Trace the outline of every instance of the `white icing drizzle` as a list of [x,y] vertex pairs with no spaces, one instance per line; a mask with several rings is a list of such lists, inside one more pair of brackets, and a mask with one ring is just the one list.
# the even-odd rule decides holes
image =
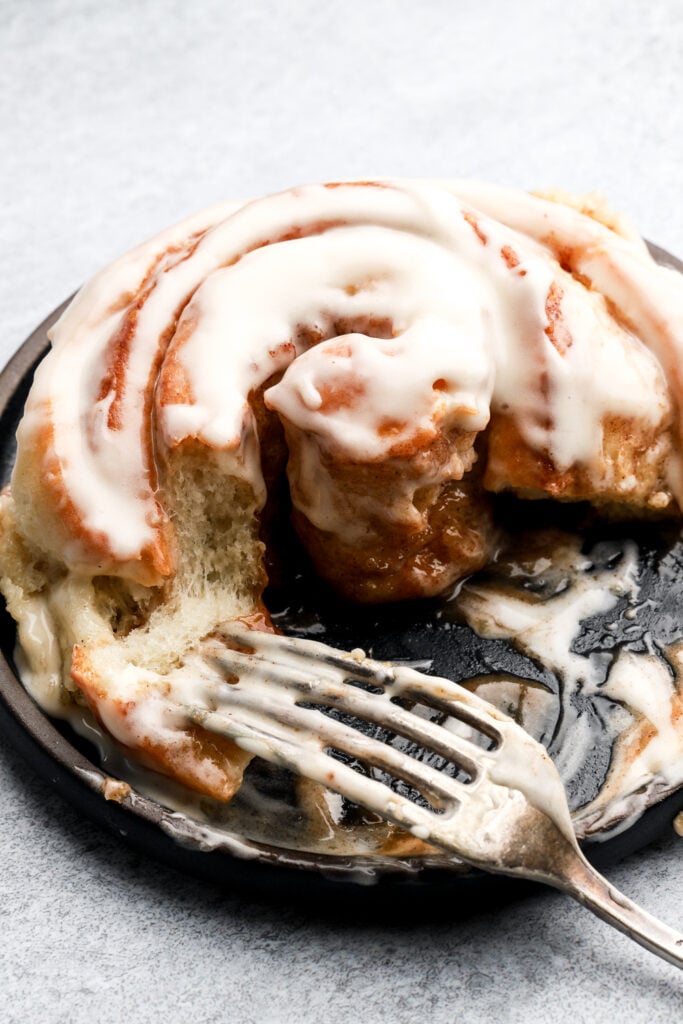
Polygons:
[[[661,362],[677,400],[683,398],[680,367],[683,332],[683,292],[678,275],[654,265],[640,244],[622,238],[574,210],[530,196],[465,182],[403,182],[305,187],[246,204],[223,204],[192,218],[113,264],[81,292],[53,330],[53,353],[40,368],[19,435],[20,451],[44,445],[37,478],[61,484],[45,498],[48,506],[69,500],[76,515],[59,525],[58,554],[72,569],[136,576],[139,559],[149,557],[158,576],[170,572],[164,561],[164,511],[157,502],[152,443],[175,446],[192,437],[233,454],[225,468],[250,480],[259,497],[263,495],[247,397],[273,373],[289,368],[268,399],[343,454],[369,461],[387,456],[397,438],[381,431],[386,420],[436,429],[451,422],[476,431],[486,425],[490,405],[513,413],[528,444],[551,455],[560,470],[578,462],[594,470],[600,463],[603,418],[608,414],[634,416],[653,427],[665,426],[671,413]],[[348,372],[362,380],[370,400],[330,409],[320,396]],[[305,352],[315,337],[336,337],[335,322],[351,323],[348,357],[329,358],[334,341]],[[552,344],[548,300],[554,286],[567,348]],[[591,292],[559,266],[562,249],[572,249],[575,267],[595,283]],[[153,441],[150,396],[157,378],[159,436]],[[602,292],[637,331],[637,338],[612,317]],[[683,477],[675,464],[669,474],[674,485]],[[156,562],[145,550],[161,549]]]
[[21,620],[18,626],[18,640],[15,650],[15,660],[23,685],[36,702],[49,714],[59,716],[63,714],[65,705],[62,678],[62,655],[57,636],[57,629],[50,610],[49,603],[43,596],[37,595],[30,598],[26,597]]
[[[195,405],[164,406],[161,417],[167,441],[176,444],[191,433],[218,447],[232,446],[240,438],[247,394],[269,376],[290,365],[284,382],[268,392],[269,405],[278,408],[277,395],[287,404],[287,382],[295,369],[322,363],[325,380],[352,378],[363,386],[360,400],[335,415],[327,412],[314,382],[315,370],[301,370],[291,403],[302,407],[311,418],[325,419],[331,434],[342,433],[349,451],[362,460],[381,457],[388,447],[376,430],[383,418],[407,421],[395,440],[426,425],[434,431],[433,419],[461,419],[464,430],[486,427],[493,371],[492,360],[479,307],[484,305],[486,288],[459,259],[427,239],[371,227],[333,229],[323,235],[275,245],[253,252],[235,265],[213,275],[197,292],[185,315],[198,323],[182,350],[181,359],[191,379]],[[360,333],[338,336],[307,350],[296,338],[297,326],[311,324],[327,332],[331,313],[336,320],[389,319],[397,336],[381,343]],[[432,382],[450,371],[454,362],[467,368],[451,393],[433,392]],[[478,291],[481,303],[463,303],[463,292]],[[201,374],[199,368],[216,359],[212,374]],[[263,297],[264,281],[270,282],[266,304]],[[201,414],[207,425],[197,426]]]
[[[497,186],[471,181],[442,181],[443,186],[509,227],[541,244],[556,257],[571,255],[574,271],[582,276],[615,307],[623,321],[629,324],[645,346],[654,353],[663,369],[679,410],[683,403],[683,292],[680,274],[672,269],[655,264],[641,240],[633,236],[625,238],[569,206]],[[675,484],[679,484],[680,466],[672,466]]]
[[[633,716],[633,723],[620,738],[606,783],[596,800],[582,809],[580,818],[595,828],[596,823],[611,833],[628,828],[641,814],[652,794],[667,794],[683,786],[683,730],[680,725],[682,698],[670,668],[662,659],[654,655],[640,655],[624,649],[619,654],[601,691],[605,695],[623,704]],[[681,649],[669,653],[681,673]]]
[[[484,637],[510,640],[562,678],[562,701],[566,708],[577,694],[610,698],[623,706],[625,718],[621,725],[609,774],[597,798],[579,812],[576,821],[580,832],[598,832],[616,821],[623,828],[643,813],[652,791],[672,792],[683,783],[683,729],[675,711],[681,700],[680,686],[662,658],[621,649],[603,681],[599,661],[571,650],[582,622],[595,614],[608,612],[623,597],[628,597],[633,608],[638,596],[636,551],[633,545],[616,567],[596,573],[586,574],[587,563],[577,548],[566,553],[570,582],[566,590],[549,600],[534,602],[498,590],[494,585],[467,583],[459,594],[458,607],[470,626]],[[578,774],[597,738],[586,715],[578,717],[569,742],[564,742],[555,761],[563,779],[568,780]],[[668,654],[680,669],[681,653],[675,648]],[[639,737],[643,723],[647,733],[633,745],[631,736]]]

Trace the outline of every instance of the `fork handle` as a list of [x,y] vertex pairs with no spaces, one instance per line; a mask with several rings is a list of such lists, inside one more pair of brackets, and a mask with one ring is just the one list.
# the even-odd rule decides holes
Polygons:
[[578,854],[562,879],[555,879],[555,884],[584,905],[599,917],[615,927],[644,947],[676,967],[683,969],[683,935],[648,913],[617,890],[585,860],[582,854]]

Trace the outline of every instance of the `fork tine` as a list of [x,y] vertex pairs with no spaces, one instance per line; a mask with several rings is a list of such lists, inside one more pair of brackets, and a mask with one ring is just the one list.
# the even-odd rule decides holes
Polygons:
[[[375,681],[377,685],[385,687],[395,680],[395,666],[364,657],[360,659],[355,657],[353,653],[338,651],[318,641],[298,638],[294,639],[278,634],[259,633],[258,644],[260,650],[275,653],[279,660],[284,653],[302,664],[305,669],[310,666],[311,655],[315,657],[317,663],[339,669],[360,680]],[[232,621],[223,625],[220,631],[225,640],[236,642],[248,648],[255,633],[247,627],[238,626]]]
[[[372,779],[331,756],[323,750],[312,748],[271,729],[272,719],[269,708],[268,729],[261,723],[251,722],[241,716],[235,719],[228,713],[208,712],[203,709],[189,709],[188,717],[197,725],[230,738],[245,750],[276,763],[342,794],[347,798],[391,820],[421,838],[426,838],[437,818],[435,811],[422,807],[392,790],[383,782]],[[439,773],[391,748],[387,748],[402,764],[401,773],[413,770],[416,764],[429,776]],[[445,813],[437,816],[439,820],[457,812],[460,802],[453,794],[445,793]],[[414,784],[431,790],[431,782],[416,774]],[[382,745],[364,737],[374,748]]]
[[305,662],[301,657],[296,660],[304,663],[302,667],[269,657],[264,653],[247,653],[229,648],[218,653],[213,652],[204,657],[206,661],[220,667],[229,676],[233,671],[238,674],[242,670],[261,676],[264,680],[283,681],[303,692],[310,688],[312,681],[339,683],[339,673],[334,671],[329,665],[323,665],[316,659],[309,657]]
[[[361,659],[335,650],[320,642],[301,638],[292,639],[276,634],[259,634],[258,644],[259,654],[253,653],[250,657],[262,659],[265,654],[272,654],[274,662],[283,667],[283,653],[300,667],[302,679],[311,679],[311,660],[315,660],[317,674],[324,674],[336,681],[338,677],[333,672],[325,673],[326,668],[342,670],[348,678],[370,683],[391,692],[391,696],[405,696],[460,720],[474,729],[479,731],[498,744],[503,741],[498,722],[506,719],[498,710],[475,694],[448,680],[426,677],[411,668],[386,664],[366,657]],[[249,638],[253,639],[253,632],[246,627],[238,627],[231,621],[230,628],[224,627],[221,632],[225,639],[249,647]],[[287,664],[288,672],[295,667]]]
[[[284,702],[274,696],[268,707],[267,716],[270,724],[277,723],[285,728],[277,733],[280,739],[293,731],[295,740],[302,746],[301,736],[308,732],[324,744],[356,758],[363,763],[380,769],[411,784],[423,794],[435,798],[439,806],[462,799],[462,790],[466,784],[373,737],[369,737],[356,729],[313,709],[299,707],[290,701]],[[246,722],[252,727],[263,728],[263,709],[250,693],[236,685],[231,690],[220,711],[208,713],[202,709],[191,708],[188,715],[191,721],[212,731],[227,734]],[[277,735],[271,727],[271,737]]]
[[485,735],[497,745],[502,744],[503,736],[500,730],[497,709],[485,702],[475,694],[448,680],[431,678],[425,679],[411,669],[398,668],[396,674],[396,680],[393,690],[408,698],[432,708],[459,720]]
[[[481,748],[465,738],[446,731],[441,727],[391,702],[389,693],[373,694],[333,678],[327,679],[315,678],[312,672],[317,672],[317,661],[313,669],[309,664],[307,673],[241,652],[228,651],[224,654],[214,655],[212,659],[228,676],[245,668],[251,672],[255,672],[275,687],[279,683],[290,690],[293,686],[307,701],[334,708],[363,720],[391,730],[410,740],[423,746],[462,768],[475,780],[480,770]],[[239,684],[230,684],[230,690],[223,690],[223,702],[234,703],[239,699],[243,708],[250,701],[255,709],[260,706],[258,696],[249,694],[248,687],[244,688],[244,697],[237,697]]]

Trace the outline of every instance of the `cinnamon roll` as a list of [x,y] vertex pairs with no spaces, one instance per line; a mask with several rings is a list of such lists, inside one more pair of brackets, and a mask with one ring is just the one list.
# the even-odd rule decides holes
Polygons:
[[[249,755],[182,721],[174,710],[192,690],[198,702],[221,621],[261,614],[267,520],[285,514],[273,497],[287,474],[294,525],[319,574],[353,601],[387,601],[437,594],[487,563],[497,546],[496,492],[593,504],[638,515],[678,514],[683,501],[680,453],[683,352],[683,290],[679,275],[655,264],[641,241],[621,222],[585,213],[569,200],[528,195],[468,182],[387,180],[302,187],[244,204],[222,204],[178,225],[109,266],[79,293],[52,332],[52,350],[37,372],[19,432],[16,467],[0,511],[0,582],[45,702],[55,711],[64,700],[86,701],[110,734],[159,770],[224,801],[236,791]],[[38,615],[51,645],[49,658],[30,640]]]

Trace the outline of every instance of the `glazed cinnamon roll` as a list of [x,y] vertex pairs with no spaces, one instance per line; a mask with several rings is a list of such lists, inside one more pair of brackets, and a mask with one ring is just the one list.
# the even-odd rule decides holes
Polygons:
[[20,429],[15,472],[2,506],[1,585],[27,651],[37,608],[56,654],[34,666],[53,702],[86,700],[109,733],[167,774],[223,800],[235,792],[248,757],[183,723],[173,710],[189,684],[200,702],[203,673],[221,621],[258,613],[266,579],[260,523],[269,498],[271,518],[286,513],[271,497],[287,475],[295,527],[319,574],[353,601],[387,601],[438,594],[488,562],[497,544],[495,492],[576,501],[637,514],[678,513],[683,497],[680,461],[683,321],[683,292],[679,275],[656,265],[641,242],[615,222],[603,223],[570,204],[465,182],[385,181],[307,186],[248,203],[220,205],[177,226],[110,266],[81,291],[52,332],[52,351],[38,370]]

